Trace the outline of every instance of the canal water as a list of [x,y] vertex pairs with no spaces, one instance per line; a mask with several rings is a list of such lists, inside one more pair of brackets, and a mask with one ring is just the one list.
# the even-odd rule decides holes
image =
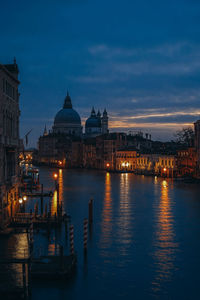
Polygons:
[[[139,176],[130,173],[124,174],[109,173],[98,171],[74,170],[56,170],[59,175],[59,197],[63,204],[65,212],[71,216],[71,222],[74,226],[75,248],[78,258],[77,269],[73,277],[65,282],[55,281],[51,282],[44,282],[40,281],[33,284],[33,300],[74,299],[102,300],[111,299],[200,299],[200,291],[200,186],[196,184],[186,184],[168,179]],[[65,231],[62,227],[59,231],[54,229],[48,237],[46,232],[41,231],[34,236],[35,242],[35,251],[39,254],[56,253],[59,244],[64,245],[65,253],[69,253],[69,242],[65,237]],[[89,235],[87,258],[83,255],[83,220],[88,217],[88,202],[90,198],[94,198],[94,220]],[[44,191],[53,189],[54,185],[53,175],[53,169],[40,168],[40,180],[44,185]],[[45,199],[46,203],[51,206],[52,211],[56,211],[57,207],[56,194],[51,200]],[[34,206],[34,200],[28,199],[27,209]],[[20,237],[22,246],[26,238]]]

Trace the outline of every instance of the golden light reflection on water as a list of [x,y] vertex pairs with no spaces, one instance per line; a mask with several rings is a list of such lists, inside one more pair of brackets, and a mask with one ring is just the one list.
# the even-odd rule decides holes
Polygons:
[[[132,178],[129,173],[122,173],[120,177],[120,197],[119,210],[118,235],[123,246],[131,244],[132,240],[131,241],[132,233],[131,223],[133,220],[133,215],[134,211],[130,201],[130,190],[131,178]],[[125,250],[124,246],[121,251]]]
[[52,198],[51,205],[51,214],[53,217],[56,213],[57,215],[57,191],[55,190]]
[[[8,241],[5,252],[7,258],[14,258],[19,259],[28,258],[29,254],[28,247],[28,241],[27,234],[23,233],[25,234],[20,233],[22,234],[12,235],[11,237]],[[22,286],[22,265],[20,264],[9,264],[9,269],[6,270],[5,276],[5,280],[8,280],[10,286],[16,286],[14,285],[21,286]]]
[[101,225],[102,230],[101,243],[104,247],[106,247],[110,246],[112,237],[111,235],[112,225],[111,218],[112,220],[112,200],[111,193],[112,189],[111,182],[111,177],[110,173],[107,172],[105,178],[105,190],[103,206],[102,217],[102,227]]
[[59,187],[59,203],[63,203],[63,170],[61,169],[59,169],[59,175],[58,179]]
[[[61,169],[59,169],[58,178],[58,183],[59,187],[58,192],[55,190],[52,198],[51,205],[51,215],[54,216],[56,212],[57,215],[57,211],[58,201],[60,205],[62,202],[62,207],[63,205],[63,170]],[[59,195],[58,193],[59,191]]]
[[157,208],[156,206],[156,228],[154,244],[155,249],[156,249],[153,255],[156,273],[155,277],[152,282],[154,292],[160,291],[161,285],[172,280],[172,274],[174,270],[175,266],[174,267],[175,255],[178,248],[178,244],[175,239],[176,238],[175,234],[174,225],[175,220],[173,214],[173,203],[169,196],[169,185],[167,181],[163,180],[160,186],[160,198],[159,203]]

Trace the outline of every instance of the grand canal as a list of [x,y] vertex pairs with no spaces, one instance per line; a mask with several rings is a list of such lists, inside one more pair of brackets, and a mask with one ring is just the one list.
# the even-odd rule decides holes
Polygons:
[[[50,282],[37,282],[33,284],[33,300],[48,299],[128,299],[199,299],[200,291],[199,279],[200,257],[200,186],[196,184],[186,184],[172,180],[150,177],[138,176],[131,174],[119,174],[96,171],[74,170],[57,170],[59,175],[60,199],[66,212],[71,216],[71,221],[75,229],[75,247],[78,257],[77,270],[72,278],[63,283],[58,281]],[[58,231],[53,231],[49,238],[42,231],[35,235],[35,251],[55,253],[58,244],[63,244],[66,253],[69,253],[69,244],[65,237],[65,229]],[[83,256],[83,221],[88,215],[88,202],[91,196],[94,200],[94,221],[89,236],[87,258]],[[47,190],[54,188],[53,169],[40,168],[40,180]],[[52,211],[56,208],[57,203],[54,195],[51,201]],[[29,199],[27,205],[28,210],[33,204],[33,200]]]

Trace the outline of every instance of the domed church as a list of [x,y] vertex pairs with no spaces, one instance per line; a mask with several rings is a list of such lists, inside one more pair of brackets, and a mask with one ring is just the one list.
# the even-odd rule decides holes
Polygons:
[[82,132],[81,119],[78,113],[73,109],[72,105],[71,98],[68,92],[67,91],[67,95],[64,101],[63,107],[56,115],[54,121],[53,129],[53,133],[63,133],[69,135],[78,136],[78,137],[82,136]]
[[104,109],[103,115],[101,118],[101,114],[99,110],[97,114],[96,115],[94,108],[93,106],[90,117],[86,120],[85,127],[85,133],[86,137],[95,137],[99,135],[108,133],[108,117],[106,109]]

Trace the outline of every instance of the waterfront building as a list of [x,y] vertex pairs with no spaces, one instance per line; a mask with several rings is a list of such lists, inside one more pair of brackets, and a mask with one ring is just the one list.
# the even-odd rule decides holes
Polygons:
[[85,125],[85,136],[88,137],[95,137],[99,135],[106,134],[109,132],[108,127],[108,117],[106,109],[105,108],[103,114],[102,118],[101,115],[100,111],[98,111],[97,115],[93,106],[90,117],[86,120]]
[[178,176],[182,177],[183,176],[190,176],[195,177],[197,173],[197,153],[195,148],[188,148],[186,149],[177,151],[177,162]]
[[77,140],[72,140],[71,148],[71,152],[70,152],[68,157],[66,154],[66,165],[69,167],[77,168],[79,167],[83,167],[83,143],[82,139],[75,139]]
[[126,149],[119,149],[116,153],[116,170],[119,171],[127,171],[134,172],[140,174],[153,175],[157,175],[165,177],[172,177],[175,175],[176,169],[176,161],[175,156],[171,155],[151,154],[144,154],[140,153],[135,149],[128,149],[124,148]]
[[20,114],[19,105],[19,95],[18,88],[19,84],[18,75],[19,71],[15,59],[14,63],[5,65],[0,64],[0,167],[0,229],[5,228],[9,223],[12,215],[14,215],[18,208],[19,182],[19,168],[18,161],[20,141],[19,138],[19,118]]
[[145,174],[156,175],[164,177],[174,177],[176,170],[176,159],[174,155],[151,154],[140,154],[140,155],[137,159],[137,166],[136,168],[138,173]]
[[143,132],[139,132],[135,134],[128,134],[127,137],[127,147],[135,148],[136,149],[142,151],[151,151],[152,149],[152,143],[153,143],[151,139],[151,135],[147,133],[145,135]]
[[58,162],[62,161],[62,165],[64,166],[66,162],[66,157],[68,157],[72,154],[70,154],[71,150],[71,144],[72,142],[70,137],[63,133],[55,133],[51,131],[47,134],[49,135],[44,135],[39,138],[38,147],[38,162],[41,164],[54,165],[61,164]]
[[138,157],[139,153],[137,153],[137,150],[131,149],[120,149],[116,151],[116,170],[121,171],[135,171],[137,167],[137,155]]
[[124,133],[120,133],[114,132],[116,133],[110,133],[99,136],[96,137],[96,165],[98,169],[102,169],[115,170],[116,168],[116,151],[121,148],[126,146],[127,141],[126,140],[126,134]]
[[96,153],[96,138],[88,138],[84,140],[83,145],[83,167],[86,168],[97,168]]

